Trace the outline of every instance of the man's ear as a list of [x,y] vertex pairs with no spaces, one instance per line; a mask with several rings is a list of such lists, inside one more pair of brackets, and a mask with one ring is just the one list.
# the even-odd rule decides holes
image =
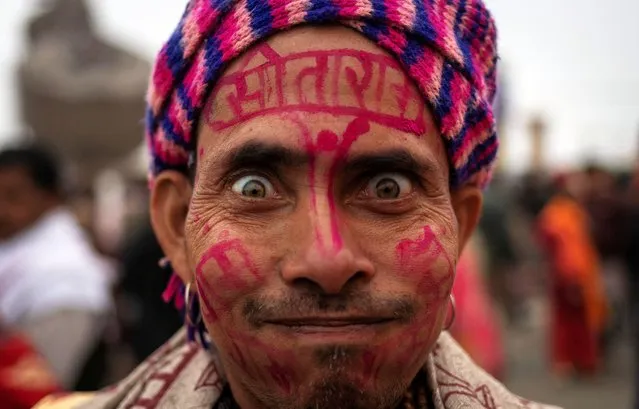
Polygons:
[[459,238],[458,255],[461,255],[462,251],[472,235],[479,221],[481,214],[483,202],[483,193],[480,188],[472,185],[466,185],[454,190],[451,194],[452,202],[456,216],[458,225]]
[[192,273],[189,267],[185,234],[185,225],[192,193],[192,185],[187,176],[175,171],[163,171],[156,177],[151,191],[150,206],[151,222],[159,243],[165,255],[170,261],[174,271],[185,283],[192,282]]

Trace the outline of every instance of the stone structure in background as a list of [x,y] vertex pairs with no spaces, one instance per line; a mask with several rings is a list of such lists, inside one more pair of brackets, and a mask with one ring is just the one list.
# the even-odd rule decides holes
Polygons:
[[74,165],[80,186],[89,188],[99,171],[120,161],[141,144],[143,134],[144,100],[150,69],[148,62],[100,38],[96,33],[90,9],[84,0],[44,0],[42,4],[41,11],[28,22],[26,52],[18,71],[22,115],[25,125],[32,129],[36,138],[53,147]]

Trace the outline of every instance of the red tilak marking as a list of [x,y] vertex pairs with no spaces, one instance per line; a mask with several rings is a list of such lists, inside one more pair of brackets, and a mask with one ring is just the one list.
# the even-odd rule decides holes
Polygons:
[[[260,116],[296,112],[324,113],[339,115],[362,117],[382,125],[421,136],[425,131],[425,106],[422,96],[411,86],[411,82],[398,64],[393,58],[382,55],[347,49],[320,51],[307,51],[282,57],[267,44],[263,44],[243,59],[243,68],[247,67],[252,59],[261,57],[265,62],[258,66],[225,76],[219,81],[210,104],[220,96],[226,100],[232,112],[230,117],[220,118],[220,112],[214,112],[210,105],[207,109],[207,122],[214,130],[221,130]],[[395,77],[404,79],[402,84],[387,83],[387,72],[395,71]],[[348,86],[349,98],[340,98],[339,84],[343,80]],[[363,73],[360,79],[354,67],[344,66],[345,62],[358,63]],[[409,102],[414,102],[415,118],[406,118]],[[305,92],[303,83],[309,79],[314,81],[313,91]],[[314,65],[300,69],[297,63],[301,60],[311,61]],[[265,86],[267,77],[275,77],[274,89]],[[382,106],[381,100],[388,101],[395,100],[395,107]],[[283,91],[285,86],[295,87],[296,91],[293,95]],[[249,85],[256,79],[259,86],[249,91]],[[385,108],[395,109],[397,113],[384,112]],[[369,90],[373,91],[372,95],[366,95]],[[314,91],[315,97],[309,95]]]
[[[340,139],[335,133],[329,130],[323,130],[318,133],[317,142],[313,142],[309,128],[298,118],[292,115],[290,118],[300,129],[303,142],[309,156],[309,185],[311,189],[311,209],[317,217],[316,179],[316,157],[323,152],[334,152],[333,160],[327,175],[327,198],[329,206],[331,225],[331,232],[333,247],[337,252],[342,248],[343,242],[340,234],[334,189],[335,176],[339,165],[345,160],[351,147],[359,138],[370,130],[369,122],[363,118],[356,118],[349,123],[346,130]],[[321,252],[326,249],[318,227],[316,224],[315,232]]]
[[[315,155],[311,154],[309,158],[309,166],[308,177],[310,189],[310,201],[311,211],[317,218],[317,203],[315,177]],[[300,119],[295,116],[290,116],[290,120],[299,127],[303,143],[308,153],[312,153],[317,149],[313,143],[312,137],[309,128]],[[319,227],[315,222],[314,231],[320,252],[325,252],[325,248]]]
[[[331,217],[331,227],[333,243],[335,249],[340,250],[343,244],[339,230],[339,226],[336,206],[334,194],[334,185],[335,177],[339,164],[345,160],[352,145],[360,136],[368,132],[371,129],[367,120],[361,118],[357,118],[348,124],[347,128],[342,137],[341,143],[335,145],[333,149],[336,151],[333,163],[328,174],[328,200]],[[337,135],[334,139],[337,140]]]

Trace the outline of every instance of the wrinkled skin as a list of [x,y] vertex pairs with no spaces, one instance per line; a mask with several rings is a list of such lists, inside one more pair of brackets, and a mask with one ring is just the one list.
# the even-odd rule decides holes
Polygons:
[[[386,93],[376,93],[375,108],[355,112],[335,107],[334,100],[351,101],[340,105],[357,104],[356,84],[364,84],[362,62],[386,53],[354,31],[336,27],[314,28],[304,27],[271,37],[262,50],[288,58],[286,73],[318,66],[328,55],[327,78],[336,72],[336,56],[355,51],[365,57],[344,60],[354,73],[334,76],[337,80],[324,88],[309,78],[296,82],[277,78],[275,69],[266,71],[265,80],[246,75],[247,93],[264,91],[264,99],[280,107],[269,111],[259,109],[259,97],[233,109],[233,98],[222,84],[213,92],[198,132],[198,155],[194,181],[176,172],[162,172],[154,185],[151,207],[153,223],[164,250],[183,281],[197,284],[204,321],[218,350],[234,395],[242,408],[305,408],[310,407],[393,408],[425,361],[449,315],[449,297],[458,255],[475,226],[481,205],[481,192],[469,185],[450,192],[446,153],[431,116],[422,104],[416,89],[400,70],[388,65],[386,83],[409,84],[402,93],[410,103],[402,105]],[[247,52],[225,71],[225,81],[264,68],[264,55]],[[410,116],[423,118],[423,130],[403,125],[401,119]],[[310,103],[282,109],[281,102],[297,99]],[[378,68],[370,68],[375,82]]]

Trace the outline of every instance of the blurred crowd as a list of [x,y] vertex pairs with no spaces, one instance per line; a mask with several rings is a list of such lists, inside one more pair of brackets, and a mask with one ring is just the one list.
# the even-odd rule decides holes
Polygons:
[[632,336],[633,350],[637,351],[637,299],[639,268],[639,181],[636,172],[614,172],[594,163],[558,174],[530,173],[510,182],[498,174],[487,194],[480,232],[463,255],[458,268],[454,291],[458,301],[458,318],[452,330],[471,355],[496,377],[506,378],[502,327],[528,325],[531,301],[541,298],[547,305],[545,321],[548,328],[547,362],[549,371],[558,379],[594,379],[605,370],[612,350]]

